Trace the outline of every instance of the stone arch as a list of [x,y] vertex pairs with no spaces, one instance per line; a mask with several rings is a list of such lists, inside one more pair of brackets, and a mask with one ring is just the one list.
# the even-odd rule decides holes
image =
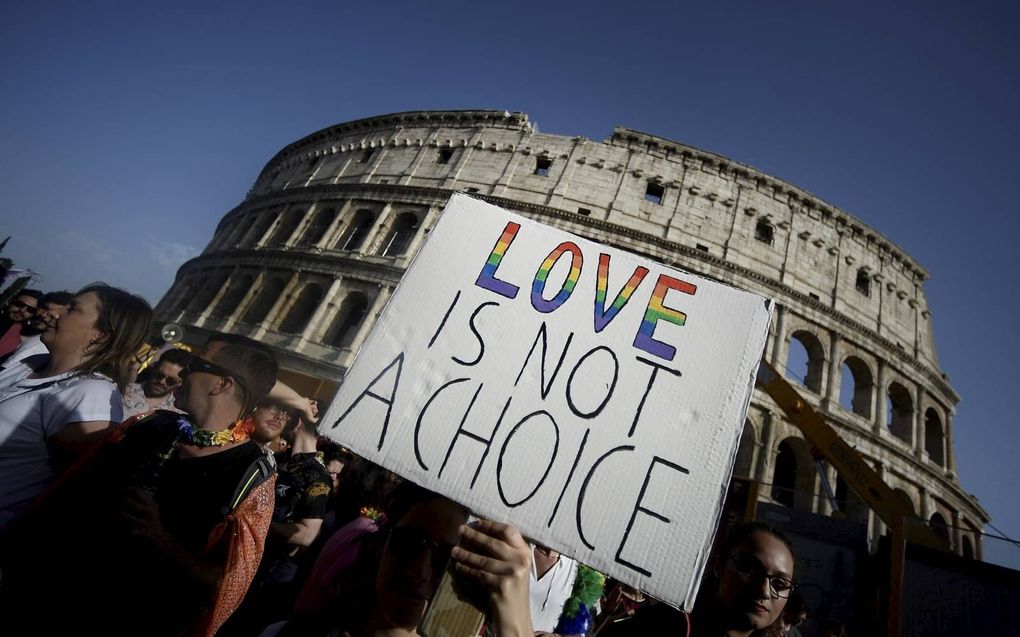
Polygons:
[[786,375],[816,393],[821,393],[825,357],[824,349],[819,339],[812,333],[806,330],[796,330],[790,336],[786,367]]
[[740,439],[734,465],[733,474],[745,477],[751,477],[754,465],[754,451],[757,443],[756,438],[756,431],[752,422],[749,420],[745,420],[743,430]]
[[940,466],[945,466],[945,437],[943,425],[938,413],[934,408],[929,408],[925,411],[924,426],[924,438],[925,450],[928,454],[929,459]]
[[190,275],[181,280],[178,290],[178,295],[174,302],[174,312],[180,312],[185,311],[194,299],[194,290],[199,290],[203,287],[208,276],[205,272],[198,275]]
[[394,257],[404,255],[420,226],[421,220],[418,214],[411,212],[403,212],[395,218],[382,244],[381,255]]
[[929,525],[932,531],[938,536],[944,540],[949,544],[951,543],[948,525],[944,517],[938,512],[934,512],[929,519]]
[[371,209],[359,209],[354,214],[348,223],[343,233],[337,243],[337,249],[341,250],[354,251],[359,250],[364,243],[370,233],[376,218],[376,214]]
[[210,303],[216,296],[226,282],[229,276],[229,271],[225,270],[216,270],[204,278],[204,282],[198,287],[196,293],[192,298],[188,308],[190,312],[200,313],[205,311]]
[[315,283],[307,283],[302,289],[297,298],[292,304],[283,320],[280,322],[278,331],[291,334],[299,334],[304,330],[322,299],[324,292],[323,287]]
[[276,228],[267,243],[274,246],[282,246],[286,244],[297,228],[306,212],[304,208],[293,207],[282,215]]
[[281,277],[277,276],[269,280],[263,284],[257,295],[243,316],[242,321],[251,324],[257,324],[262,322],[280,297],[286,285],[286,281]]
[[841,476],[837,475],[835,493],[835,498],[840,511],[843,518],[849,521],[861,523],[867,522],[869,515],[869,507],[865,502],[848,484]]
[[840,405],[846,410],[866,418],[872,418],[872,413],[874,382],[874,377],[869,367],[862,359],[851,355],[846,358],[841,366],[840,389]]
[[814,466],[805,441],[794,437],[789,437],[778,444],[777,455],[773,470],[772,489],[772,499],[785,506],[802,510],[811,510],[814,498]]
[[962,535],[962,541],[961,554],[964,558],[969,559],[975,559],[975,554],[974,547],[969,535]]
[[227,291],[221,298],[215,307],[212,312],[212,316],[219,317],[227,317],[235,311],[247,292],[251,289],[253,278],[251,274],[244,274],[234,278]]
[[894,381],[888,385],[886,405],[886,423],[893,435],[908,443],[912,443],[912,433],[914,412],[913,399],[908,389],[898,382]]
[[275,212],[264,212],[256,216],[251,225],[239,242],[237,247],[250,247],[256,245],[265,235],[274,221],[275,216]]
[[357,333],[358,328],[364,319],[368,309],[368,297],[360,291],[352,291],[345,297],[324,338],[324,342],[333,347],[341,348],[350,346]]
[[338,212],[335,207],[330,206],[321,208],[315,212],[310,223],[304,232],[298,245],[305,247],[313,246],[319,243],[331,227],[337,216]]
[[901,488],[894,488],[893,490],[895,494],[899,497],[902,502],[908,506],[911,512],[915,515],[917,514],[917,509],[913,499],[907,491]]

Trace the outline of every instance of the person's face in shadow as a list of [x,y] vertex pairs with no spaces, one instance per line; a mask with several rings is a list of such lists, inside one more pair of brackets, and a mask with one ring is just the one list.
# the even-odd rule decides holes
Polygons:
[[727,615],[720,620],[728,628],[760,630],[772,625],[784,610],[792,583],[793,573],[793,555],[781,540],[766,532],[756,532],[748,536],[727,555],[719,573],[720,582],[716,597],[721,612]]
[[462,507],[444,498],[436,498],[414,506],[397,522],[385,544],[377,573],[375,611],[376,621],[386,627],[413,628],[421,621],[429,600],[435,591],[453,547],[459,539],[458,528],[467,521],[467,515]]

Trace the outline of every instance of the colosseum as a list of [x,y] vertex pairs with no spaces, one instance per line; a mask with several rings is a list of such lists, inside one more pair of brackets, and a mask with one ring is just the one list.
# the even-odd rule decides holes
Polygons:
[[[329,400],[408,264],[453,192],[463,192],[573,233],[777,299],[766,357],[795,380],[808,400],[961,556],[981,558],[981,529],[990,517],[957,479],[952,442],[955,404],[960,400],[938,365],[924,285],[929,273],[899,247],[851,215],[786,182],[719,155],[619,126],[606,141],[540,133],[524,112],[484,111],[403,112],[344,123],[316,132],[285,147],[269,161],[243,201],[222,218],[205,252],[181,266],[175,282],[156,308],[161,321],[185,325],[188,342],[200,343],[211,330],[245,334],[275,347],[284,368],[284,380],[306,394]],[[835,498],[823,497],[823,483],[804,439],[766,394],[754,391],[734,472],[759,484],[758,500],[824,515],[835,512],[866,525],[873,548],[883,526],[831,468],[826,469]]]

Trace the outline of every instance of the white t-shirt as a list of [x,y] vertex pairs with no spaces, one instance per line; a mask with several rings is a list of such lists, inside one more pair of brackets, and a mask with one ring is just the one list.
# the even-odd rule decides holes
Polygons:
[[553,632],[557,625],[565,603],[569,599],[572,592],[577,569],[577,564],[573,559],[560,555],[556,563],[541,579],[538,578],[534,558],[532,558],[530,584],[530,605],[531,617],[534,631]]
[[42,354],[45,355],[49,353],[48,348],[41,341],[39,335],[23,337],[21,344],[9,357],[3,364],[3,369],[11,367],[15,364],[29,357]]
[[99,374],[73,376],[69,373],[43,378],[27,378],[33,371],[45,363],[46,355],[28,358],[0,372],[0,531],[26,509],[33,499],[45,491],[56,475],[50,456],[47,439],[70,423],[93,421],[121,422],[122,399],[114,383],[108,378]]

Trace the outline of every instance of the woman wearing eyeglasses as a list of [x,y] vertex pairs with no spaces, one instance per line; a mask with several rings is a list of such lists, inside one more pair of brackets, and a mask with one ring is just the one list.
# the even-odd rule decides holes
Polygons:
[[27,508],[33,499],[42,494],[60,470],[67,466],[109,427],[122,419],[120,388],[125,384],[132,354],[141,346],[148,329],[152,310],[142,298],[100,283],[79,290],[65,313],[40,336],[50,353],[29,357],[0,372],[0,529],[4,528]]
[[738,526],[731,530],[711,571],[712,577],[704,582],[693,612],[688,616],[663,604],[651,604],[639,610],[629,619],[607,624],[595,632],[600,637],[624,637],[652,635],[671,635],[695,637],[764,637],[771,635],[786,605],[789,595],[795,590],[793,549],[789,541],[782,532],[765,524],[753,522]]

